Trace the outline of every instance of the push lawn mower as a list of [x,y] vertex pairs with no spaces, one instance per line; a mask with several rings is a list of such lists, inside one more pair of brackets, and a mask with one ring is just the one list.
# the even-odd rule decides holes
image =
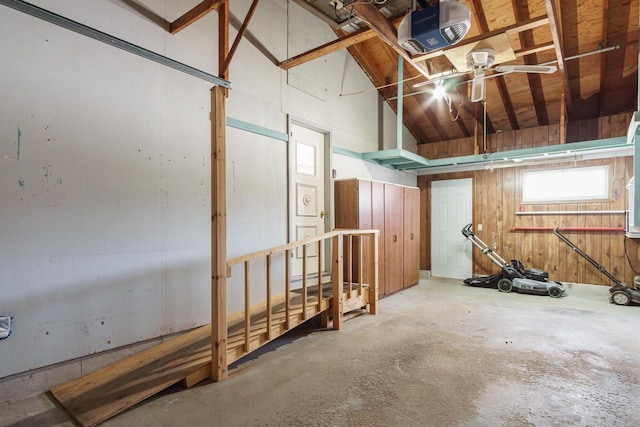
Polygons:
[[640,289],[636,288],[631,288],[622,282],[609,272],[601,265],[575,245],[571,241],[558,231],[559,227],[554,228],[554,234],[581,256],[585,259],[607,277],[615,283],[609,290],[610,292],[610,303],[614,303],[618,305],[628,305],[632,302],[636,303],[640,303]]
[[561,283],[548,280],[548,273],[542,270],[533,268],[529,269],[525,269],[522,263],[518,260],[511,260],[511,264],[507,263],[504,259],[473,233],[472,229],[472,224],[469,224],[462,229],[462,234],[484,253],[490,258],[490,260],[501,268],[501,272],[492,275],[468,278],[463,281],[465,284],[473,286],[496,288],[501,292],[510,292],[514,289],[516,292],[542,295],[548,295],[555,298],[560,297],[566,291],[566,287]]

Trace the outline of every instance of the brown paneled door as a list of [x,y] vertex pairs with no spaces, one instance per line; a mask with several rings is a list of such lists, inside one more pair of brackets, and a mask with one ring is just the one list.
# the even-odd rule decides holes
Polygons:
[[404,269],[404,276],[403,287],[408,287],[417,284],[419,280],[420,235],[420,190],[417,188],[404,187],[404,219],[403,223],[404,231],[403,255]]
[[404,280],[403,273],[404,264],[403,259],[404,231],[403,227],[404,205],[403,200],[404,196],[403,192],[404,188],[400,186],[384,184],[384,209],[385,213],[384,217],[385,229],[384,243],[385,257],[385,296],[403,289]]
[[[292,221],[292,228],[291,233],[293,242],[325,233],[325,224],[327,217],[325,206],[325,176],[324,153],[325,135],[320,132],[292,123],[289,142],[290,162]],[[307,273],[317,273],[318,267],[318,250],[317,245],[308,245],[306,257]],[[300,247],[292,256],[292,276],[294,277],[302,275],[302,268],[303,252]]]

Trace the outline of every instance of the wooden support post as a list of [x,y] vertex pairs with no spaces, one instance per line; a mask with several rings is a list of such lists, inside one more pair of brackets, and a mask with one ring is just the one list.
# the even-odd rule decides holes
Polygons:
[[353,235],[349,235],[345,236],[347,240],[347,257],[346,261],[347,265],[347,299],[351,299],[352,295],[353,275]]
[[357,295],[360,296],[362,295],[364,280],[364,247],[363,249],[365,239],[365,235],[359,235],[358,238],[358,291]]
[[379,294],[379,285],[378,270],[379,266],[378,262],[379,238],[379,233],[374,233],[370,238],[370,255],[371,253],[370,274],[371,277],[369,285],[369,310],[370,314],[377,314],[378,308],[377,306]]
[[221,69],[221,73],[228,73],[229,65],[237,49],[240,42],[243,37],[245,32],[252,17],[258,4],[259,0],[253,0],[246,17],[237,35],[228,54],[227,54],[224,62]]
[[302,269],[302,311],[303,311],[302,315],[302,319],[305,320],[307,319],[307,260],[307,244],[303,245]]
[[342,318],[343,310],[343,235],[338,235],[333,237],[333,244],[332,253],[333,253],[332,280],[333,284],[332,289],[332,307],[333,329],[337,330],[341,329],[343,320]]
[[291,275],[291,265],[290,261],[291,257],[291,250],[287,249],[285,252],[285,304],[286,320],[285,322],[287,330],[291,329],[291,297],[290,293]]
[[220,381],[227,378],[227,332],[226,291],[226,166],[226,121],[225,98],[223,88],[216,86],[211,89],[211,198],[211,215],[212,221],[211,234],[211,264],[212,268],[211,297],[211,349],[212,353],[211,372],[213,381]]
[[561,92],[560,115],[560,123],[559,134],[560,144],[564,144],[566,141],[566,126],[567,122],[566,117],[566,108],[565,95],[564,91]]
[[267,341],[272,339],[272,303],[271,299],[272,277],[271,255],[267,255],[266,258],[266,312]]
[[322,275],[323,253],[323,240],[318,240],[317,244],[318,262],[318,294],[317,309],[320,313],[322,306]]
[[[225,62],[226,62],[229,50],[229,4],[228,0],[224,0],[218,8],[218,57],[219,77],[228,80],[229,73],[228,72],[228,68],[225,69]],[[227,96],[228,91],[224,90],[225,96]]]
[[251,322],[250,319],[250,270],[249,261],[244,262],[245,286],[245,352],[251,352],[250,343]]

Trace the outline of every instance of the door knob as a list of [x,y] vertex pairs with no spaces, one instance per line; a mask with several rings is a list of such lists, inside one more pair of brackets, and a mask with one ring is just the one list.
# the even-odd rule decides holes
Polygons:
[[328,215],[324,210],[320,212],[320,218],[323,218],[324,220],[325,216],[328,217]]

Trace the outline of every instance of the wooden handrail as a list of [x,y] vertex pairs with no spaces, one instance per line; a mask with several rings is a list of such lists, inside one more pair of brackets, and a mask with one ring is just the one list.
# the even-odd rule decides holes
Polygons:
[[[233,258],[227,260],[227,271],[229,272],[231,266],[270,255],[288,250],[292,250],[304,245],[316,242],[337,236],[348,235],[358,235],[379,234],[379,230],[375,229],[365,230],[355,230],[339,229],[330,232],[282,245]],[[230,277],[229,273],[226,277]]]
[[[243,354],[247,354],[283,333],[281,327],[284,323],[285,331],[307,320],[313,315],[321,313],[327,317],[330,308],[333,319],[333,329],[340,329],[343,321],[343,310],[348,307],[353,310],[354,300],[368,305],[370,314],[377,314],[378,282],[378,250],[379,230],[361,230],[339,229],[309,238],[229,259],[226,264],[227,278],[231,276],[232,266],[242,264],[244,269],[244,312],[242,317],[244,337],[236,335],[234,342],[242,345]],[[259,259],[264,261],[264,273],[266,300],[263,310],[267,310],[263,321],[253,317],[256,312],[251,303],[252,285],[251,262]],[[284,305],[281,298],[273,295],[274,286],[279,279],[272,277],[274,270],[273,263],[276,255],[284,253],[284,276],[285,284]],[[301,290],[291,290],[291,259],[293,252],[302,247],[302,259]],[[313,300],[311,289],[315,290],[315,284],[309,282],[309,275],[316,273],[312,265],[308,265],[310,247],[317,249],[317,301]],[[323,296],[323,286],[329,284],[324,280],[325,265],[331,262],[331,296],[329,304]],[[367,269],[369,276],[367,284],[363,283],[365,270],[363,253],[364,237],[369,238]],[[324,252],[327,239],[332,248],[331,260],[325,259]],[[218,353],[227,353],[227,342],[220,342]],[[228,330],[226,319],[220,319],[220,329]],[[231,360],[235,362],[242,354],[235,352]],[[355,254],[353,239],[358,239],[358,248]],[[352,289],[355,283],[354,274],[358,274],[357,283],[357,290]],[[367,299],[363,298],[363,291],[368,287]],[[300,303],[291,304],[294,297],[299,299]],[[355,273],[353,261],[359,264]],[[345,301],[344,287],[345,283],[347,288]],[[220,367],[226,373],[227,365]],[[344,265],[347,271],[345,276]]]

